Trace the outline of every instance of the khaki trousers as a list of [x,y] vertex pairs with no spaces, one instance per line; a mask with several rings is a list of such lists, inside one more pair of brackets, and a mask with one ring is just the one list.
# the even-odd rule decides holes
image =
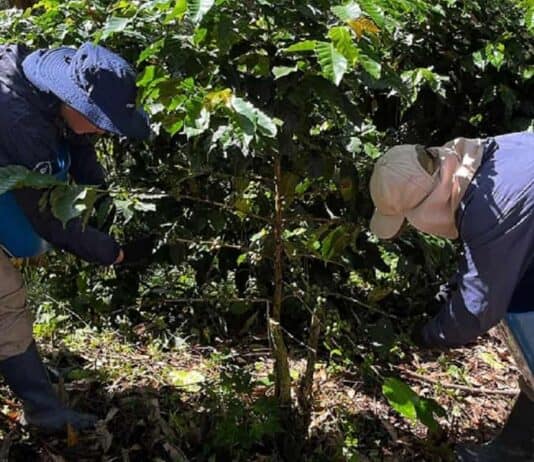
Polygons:
[[10,260],[4,252],[0,249],[0,361],[25,352],[32,342],[32,335],[33,317],[27,305],[27,300],[26,291],[21,273],[18,269],[14,267]]

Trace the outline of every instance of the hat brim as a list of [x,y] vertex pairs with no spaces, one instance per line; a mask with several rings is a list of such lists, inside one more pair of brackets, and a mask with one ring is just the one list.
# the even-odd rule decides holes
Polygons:
[[112,120],[99,106],[95,104],[85,92],[81,90],[70,77],[69,62],[77,51],[73,48],[61,47],[50,50],[33,52],[25,58],[22,64],[25,76],[38,88],[42,91],[53,93],[62,101],[86,117],[89,121],[102,130],[135,139],[147,139],[151,132],[147,114],[141,109],[137,109],[118,120]]
[[377,236],[382,239],[390,239],[394,237],[400,230],[405,220],[405,217],[401,215],[384,215],[380,213],[376,208],[370,223],[370,228],[371,232]]

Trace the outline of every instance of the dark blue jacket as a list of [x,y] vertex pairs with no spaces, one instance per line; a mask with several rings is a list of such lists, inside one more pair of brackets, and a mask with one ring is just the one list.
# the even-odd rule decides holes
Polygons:
[[463,249],[456,278],[458,285],[450,300],[423,329],[423,336],[429,345],[439,347],[460,346],[472,341],[498,323],[505,315],[510,306],[512,298],[519,288],[528,286],[531,294],[534,290],[532,275],[534,264],[534,133],[520,132],[496,137],[494,150],[490,144],[486,150],[482,163],[465,194],[457,213],[457,222]]
[[[104,185],[104,173],[97,160],[93,146],[87,137],[76,135],[64,126],[59,114],[61,102],[56,96],[39,91],[25,77],[20,65],[30,50],[20,45],[0,45],[0,167],[10,165],[22,165],[30,169],[50,174],[49,167],[56,158],[60,143],[66,142],[70,149],[72,165],[69,172],[73,180],[79,184]],[[121,248],[112,237],[92,227],[83,227],[79,219],[70,220],[65,229],[49,210],[40,211],[39,204],[43,191],[28,188],[15,191],[17,201],[32,224],[37,233],[53,245],[72,253],[87,261],[108,265],[114,263]]]

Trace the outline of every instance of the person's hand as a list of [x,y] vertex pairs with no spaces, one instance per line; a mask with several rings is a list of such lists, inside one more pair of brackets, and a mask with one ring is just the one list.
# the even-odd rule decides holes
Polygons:
[[141,266],[148,265],[152,260],[156,239],[156,237],[152,235],[129,242],[122,247],[116,263],[122,266]]
[[457,285],[456,281],[453,280],[440,284],[438,292],[435,294],[434,298],[438,303],[443,304],[447,302],[451,299],[453,292],[457,290]]
[[122,248],[121,248],[117,257],[117,258],[114,263],[116,265],[122,263],[122,262],[124,259],[124,252]]
[[437,352],[447,351],[450,347],[439,345],[432,341],[432,338],[427,336],[425,332],[429,320],[422,320],[415,324],[410,335],[410,339],[414,346],[422,350]]

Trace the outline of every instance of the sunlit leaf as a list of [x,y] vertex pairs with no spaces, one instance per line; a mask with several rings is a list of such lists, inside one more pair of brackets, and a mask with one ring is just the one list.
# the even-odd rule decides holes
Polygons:
[[359,0],[359,4],[364,12],[371,18],[378,27],[383,28],[385,25],[385,15],[384,11],[380,6],[376,0]]
[[162,38],[151,44],[147,47],[141,52],[137,61],[138,65],[158,54],[165,45],[165,38]]
[[197,24],[201,22],[204,17],[210,10],[213,6],[216,0],[187,0],[188,7],[189,11],[189,15],[193,23]]
[[314,40],[304,40],[306,41],[299,42],[292,45],[285,49],[285,51],[290,53],[297,52],[308,52],[315,51],[318,42]]
[[368,56],[364,55],[360,55],[360,62],[365,71],[369,73],[373,78],[377,79],[381,78],[382,68],[381,64]]
[[348,21],[353,20],[359,18],[361,14],[361,10],[359,6],[356,2],[351,2],[344,5],[337,6],[331,7],[331,11],[340,19],[343,21]]
[[207,109],[211,111],[215,109],[217,106],[221,105],[229,107],[231,104],[233,93],[229,87],[225,89],[211,92],[206,95],[204,99],[204,104]]
[[202,389],[202,384],[206,381],[206,377],[201,373],[197,371],[193,370],[173,370],[175,369],[169,371],[168,376],[170,383],[175,386],[187,392],[192,393],[197,393]]
[[352,66],[357,62],[359,55],[359,49],[355,44],[351,35],[350,31],[344,26],[338,26],[330,29],[328,35],[332,41],[336,50],[340,52],[348,61]]
[[167,23],[175,19],[179,19],[180,20],[184,17],[187,12],[188,8],[188,1],[186,0],[176,0],[174,7],[167,15],[165,18],[165,22]]
[[436,431],[441,427],[434,416],[445,416],[445,411],[438,403],[433,400],[421,397],[416,393],[404,382],[396,378],[387,378],[384,383],[382,389],[383,393],[391,406],[398,412],[409,420],[414,421],[418,420],[432,431]]
[[101,39],[104,40],[114,34],[122,32],[126,29],[130,22],[130,18],[111,16],[107,21],[103,27],[101,33],[102,31]]
[[273,67],[272,72],[275,77],[275,79],[278,79],[286,76],[297,71],[299,67],[295,66],[291,67],[287,66],[277,66]]
[[54,188],[50,194],[50,203],[52,212],[62,223],[65,226],[71,219],[79,217],[87,211],[91,211],[97,198],[96,192],[84,186],[78,185],[68,185]]
[[238,97],[234,97],[231,104],[236,113],[248,120],[251,125],[254,129],[258,129],[265,135],[269,137],[274,137],[277,133],[277,127],[273,120],[263,112],[247,101]]
[[322,42],[317,43],[316,51],[317,57],[322,70],[323,75],[328,79],[332,81],[335,85],[339,85],[347,69],[348,65],[347,59],[338,51],[337,51],[332,43]]

